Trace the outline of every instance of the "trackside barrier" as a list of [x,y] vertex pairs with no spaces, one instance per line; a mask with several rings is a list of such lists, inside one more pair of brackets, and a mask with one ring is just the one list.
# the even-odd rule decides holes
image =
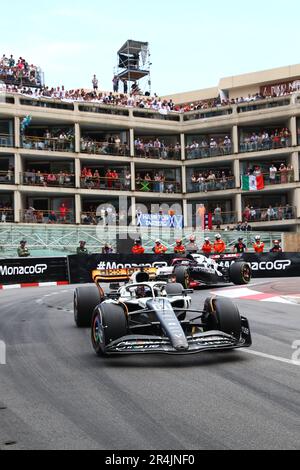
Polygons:
[[[124,255],[114,254],[110,255],[68,256],[70,279],[71,284],[92,282],[91,275],[92,271],[96,269],[117,269],[128,268],[147,265],[155,267],[159,263],[165,263],[169,265],[171,260],[175,258],[174,254],[168,254],[160,256],[152,255]],[[246,254],[241,257],[238,255],[225,255],[222,257],[213,257],[222,265],[228,267],[238,258],[240,258],[251,264],[254,278],[300,277],[300,253],[281,253],[277,254],[267,253],[262,255],[250,254]]]
[[[158,255],[128,255],[124,254],[100,255],[72,255],[68,257],[48,258],[4,259],[0,261],[0,285],[30,284],[34,283],[61,282],[68,282],[72,284],[87,283],[92,282],[91,274],[94,269],[107,269],[128,268],[142,266],[152,266],[154,267],[164,262],[167,267],[175,257],[174,254]],[[300,277],[300,253],[281,253],[277,254],[267,253],[262,255],[250,254],[245,254],[240,257],[237,255],[224,255],[223,257],[213,256],[222,266],[229,267],[238,257],[251,264],[254,278],[263,278]]]
[[0,285],[32,284],[35,283],[60,282],[68,282],[69,280],[67,257],[59,257],[57,258],[29,258],[7,259],[0,260]]

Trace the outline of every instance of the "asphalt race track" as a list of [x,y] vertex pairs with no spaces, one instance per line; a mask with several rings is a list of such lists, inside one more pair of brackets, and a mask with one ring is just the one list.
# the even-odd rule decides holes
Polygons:
[[[295,341],[300,339],[300,304],[236,300],[242,314],[249,318],[254,342],[252,350],[221,353],[205,353],[195,356],[135,356],[104,359],[96,357],[91,348],[89,331],[76,329],[73,322],[72,301],[73,291],[71,287],[0,291],[0,339],[7,343],[7,365],[0,365],[0,449],[85,449],[136,450],[253,449],[298,449],[300,440],[300,364],[291,358],[298,351],[291,348]],[[275,287],[280,295],[290,284],[290,280],[264,282],[267,291]],[[200,308],[209,291],[205,290],[194,294],[193,307]],[[300,279],[292,281],[300,287]]]

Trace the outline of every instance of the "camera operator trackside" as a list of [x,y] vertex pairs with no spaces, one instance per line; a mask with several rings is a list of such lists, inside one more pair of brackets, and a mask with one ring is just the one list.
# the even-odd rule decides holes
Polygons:
[[[199,287],[202,285],[214,285],[232,283],[236,285],[245,285],[250,283],[252,275],[251,268],[248,263],[238,260],[233,263],[228,267],[222,266],[214,260],[203,255],[195,254],[191,254],[184,258],[173,259],[171,267],[163,267],[158,269],[157,274],[157,279],[162,280],[166,280],[172,276],[176,282],[181,284],[185,288],[194,288]],[[223,259],[221,255],[220,260]]]
[[143,272],[135,273],[130,283],[124,285],[117,290],[105,295],[100,284],[97,270],[92,276],[96,285],[76,289],[74,295],[74,316],[77,327],[91,327],[91,341],[96,354],[103,356],[122,354],[196,354],[203,351],[233,349],[244,347],[250,347],[252,343],[248,320],[240,315],[236,306],[228,299],[211,297],[206,300],[202,310],[191,310],[191,299],[189,295],[192,291],[184,290],[180,284],[162,282],[156,281],[150,282],[148,273]]

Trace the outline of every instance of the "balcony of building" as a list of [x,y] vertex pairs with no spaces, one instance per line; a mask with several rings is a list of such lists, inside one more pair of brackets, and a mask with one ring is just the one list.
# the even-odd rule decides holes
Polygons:
[[43,159],[44,160],[27,158],[22,161],[22,164],[24,171],[20,173],[20,184],[25,186],[51,188],[55,187],[58,188],[75,188],[75,173],[74,162],[72,161],[51,160]]
[[187,167],[187,193],[204,193],[202,194],[212,193],[218,191],[231,191],[236,189],[236,184],[232,165],[226,165],[219,163],[217,163],[212,170],[211,167],[196,165],[192,167]]
[[239,128],[240,149],[240,153],[260,152],[264,152],[289,149],[292,144],[291,130],[289,129],[289,125],[287,121],[282,121],[272,125],[259,125],[243,127]]
[[114,165],[105,164],[105,165],[92,161],[87,162],[85,161],[81,163],[80,185],[81,189],[96,191],[131,191],[132,187],[131,182],[132,182],[132,178],[130,170],[130,165],[121,164],[112,162]]
[[176,160],[179,161],[181,160],[181,154],[180,135],[149,135],[136,132],[135,135],[134,148],[135,146],[135,157],[142,159],[148,159],[170,161]]
[[8,118],[6,119],[1,118],[0,121],[0,148],[10,148],[15,146],[14,141],[14,122],[13,120]]
[[234,198],[228,196],[224,198],[223,194],[220,198],[208,199],[204,196],[202,199],[188,200],[188,225],[200,230],[207,229],[211,230],[214,229],[219,230],[228,228],[232,230],[238,221],[238,212],[235,203]]
[[75,132],[74,125],[69,125],[63,124],[54,126],[47,123],[42,123],[41,121],[33,120],[29,126],[20,134],[20,141],[21,147],[26,150],[30,150],[48,152],[75,152]]
[[120,157],[129,157],[130,155],[129,134],[127,130],[122,129],[108,130],[106,129],[100,130],[99,126],[91,127],[93,126],[82,126],[81,127],[80,152],[89,155],[94,155],[106,157],[109,159],[111,156]]
[[198,135],[186,135],[186,159],[189,160],[205,159],[210,158],[223,157],[228,156],[233,154],[233,145],[231,135],[231,131],[218,133],[214,133]]
[[184,113],[183,118],[184,122],[189,122],[198,120],[218,118],[222,117],[227,118],[232,115],[234,111],[234,107],[230,105],[228,106],[219,106],[209,107],[209,104],[201,105],[202,104],[196,105],[194,110]]
[[130,198],[124,197],[116,198],[118,197],[100,196],[83,196],[81,202],[81,210],[80,219],[82,225],[98,225],[100,229],[105,228],[119,226],[128,227],[132,221],[131,212],[131,202]]
[[0,190],[0,224],[1,222],[0,229],[2,226],[2,224],[14,222],[15,218],[14,211],[14,194],[11,190],[11,192],[3,191]]
[[272,194],[257,194],[249,196],[242,196],[242,219],[256,226],[267,224],[269,227],[275,224],[276,225],[291,225],[297,218],[297,211],[295,206],[291,204],[292,198],[289,192],[280,191],[280,192]]
[[150,229],[152,234],[156,238],[165,238],[167,234],[166,229],[175,230],[182,230],[184,227],[184,216],[182,200],[178,199],[177,200],[165,199],[163,201],[155,200],[152,202],[148,199],[141,197],[137,197],[135,200],[135,225],[140,229]]
[[0,184],[3,185],[13,185],[15,184],[15,180],[14,159],[14,155],[4,154],[0,156]]
[[242,191],[252,191],[256,189],[255,185],[258,181],[259,189],[262,190],[270,190],[272,189],[277,190],[278,185],[292,185],[295,181],[295,170],[293,166],[290,162],[291,161],[289,157],[279,157],[270,155],[269,159],[254,159],[250,161],[240,161],[241,181],[241,185]]
[[147,164],[149,165],[136,165],[135,172],[135,191],[139,193],[154,193],[157,195],[170,195],[181,194],[183,189],[182,186],[182,173],[181,168],[174,168],[161,166],[154,166]]
[[269,111],[270,109],[279,108],[290,106],[291,102],[291,96],[286,96],[274,98],[264,98],[258,95],[256,98],[247,98],[245,102],[241,102],[237,104],[237,113],[241,114],[248,113],[265,110]]
[[52,195],[46,195],[43,192],[32,195],[22,195],[22,205],[23,209],[20,210],[20,223],[37,224],[56,224],[69,225],[75,223],[75,199],[71,196],[68,197],[64,196],[60,197],[54,194]]

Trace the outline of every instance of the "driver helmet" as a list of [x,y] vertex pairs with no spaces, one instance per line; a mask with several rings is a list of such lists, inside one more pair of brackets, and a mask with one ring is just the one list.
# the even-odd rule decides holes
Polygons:
[[243,237],[239,237],[238,240],[239,241],[243,241]]
[[274,245],[279,245],[280,244],[279,240],[274,240],[273,244],[274,242]]
[[218,240],[221,239],[221,235],[219,234],[218,234],[214,237]]
[[133,242],[136,244],[141,244],[141,240],[139,239],[137,239]]
[[210,242],[210,238],[208,237],[206,237],[205,240],[205,242]]
[[177,239],[176,242],[177,245],[181,245],[182,243],[182,239]]
[[156,244],[160,244],[161,242],[158,238],[155,242]]
[[138,286],[136,289],[136,297],[139,298],[145,298],[150,293],[150,289],[143,285],[142,286]]
[[190,241],[193,242],[195,242],[196,238],[194,235],[191,235],[190,237]]
[[256,241],[260,241],[261,239],[261,237],[260,236],[256,236],[255,239]]

